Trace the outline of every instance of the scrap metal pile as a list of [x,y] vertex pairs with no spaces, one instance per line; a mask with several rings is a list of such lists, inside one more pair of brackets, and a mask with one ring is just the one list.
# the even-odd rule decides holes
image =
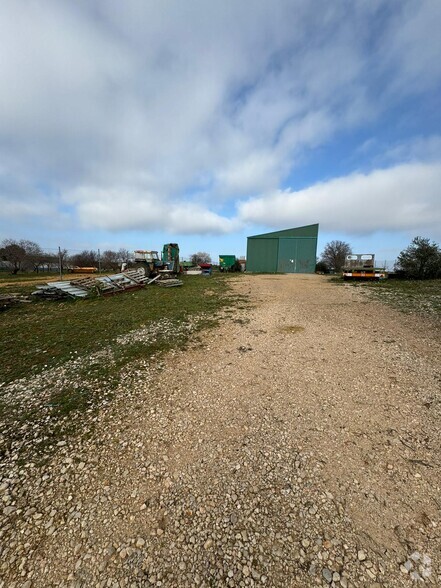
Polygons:
[[108,276],[90,277],[82,278],[70,281],[64,281],[50,282],[44,285],[38,286],[36,291],[31,294],[41,298],[58,300],[65,298],[84,298],[90,294],[105,295],[109,295],[126,292],[128,290],[138,289],[153,283],[157,283],[165,287],[182,286],[182,281],[158,275],[152,279],[146,276],[142,268],[136,269],[129,269],[121,273]]

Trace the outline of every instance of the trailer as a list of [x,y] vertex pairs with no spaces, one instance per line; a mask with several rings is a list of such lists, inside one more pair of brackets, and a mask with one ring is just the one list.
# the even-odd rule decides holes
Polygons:
[[90,274],[94,273],[98,271],[98,267],[83,267],[75,266],[67,269],[71,273]]
[[234,255],[219,255],[219,268],[221,272],[223,272],[230,271],[236,261],[236,256]]
[[345,259],[345,264],[342,269],[344,280],[370,280],[372,281],[386,279],[388,276],[385,268],[379,268],[375,267],[375,254],[348,254]]

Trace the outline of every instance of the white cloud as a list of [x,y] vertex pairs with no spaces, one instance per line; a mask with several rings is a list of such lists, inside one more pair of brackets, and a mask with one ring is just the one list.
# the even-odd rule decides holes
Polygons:
[[239,218],[244,222],[276,227],[298,226],[319,222],[322,230],[342,232],[348,234],[366,234],[378,231],[403,231],[414,230],[429,231],[433,238],[441,236],[441,204],[440,197],[441,175],[441,163],[421,164],[413,163],[375,171],[368,174],[357,173],[314,185],[306,189],[297,191],[279,190],[269,195],[251,199],[239,205]]
[[441,21],[441,2],[427,0],[420,2],[398,2],[394,16],[388,23],[388,27],[385,35],[379,44],[378,53],[380,68],[388,71],[388,75],[393,74],[385,89],[389,93],[402,93],[406,96],[419,93],[438,86],[441,78],[441,62],[439,58],[441,51],[441,36],[439,32],[439,25]]
[[437,162],[441,161],[441,136],[433,135],[434,136],[423,137],[421,136],[413,138],[409,141],[400,142],[392,145],[387,148],[382,155],[383,160],[393,162]]
[[92,186],[84,186],[71,192],[65,199],[70,205],[76,205],[79,223],[84,228],[97,228],[115,231],[125,229],[154,230],[163,229],[173,234],[225,234],[238,229],[239,222],[222,216],[194,203],[174,201],[159,199],[153,194],[144,191],[128,190],[124,188],[114,188],[104,189]]
[[34,218],[44,222],[54,220],[58,215],[56,199],[49,194],[41,194],[38,189],[24,178],[20,177],[19,173],[12,173],[13,170],[8,171],[5,166],[0,166],[0,219],[6,219],[5,230],[8,228],[11,222]]
[[11,195],[10,193],[6,196],[0,193],[0,206],[1,214],[10,221],[20,219],[29,218],[40,219],[38,221],[52,219],[56,216],[56,207],[54,207],[52,202],[48,199],[39,198],[37,207],[36,204],[35,199],[23,199],[18,197],[14,200],[11,199]]
[[236,162],[232,162],[226,169],[219,170],[217,174],[217,180],[219,187],[224,189],[237,195],[245,195],[267,189],[274,188],[278,185],[278,181],[280,176],[280,166],[284,163],[277,158],[276,154],[268,150],[259,152],[255,151]]
[[[439,38],[433,30],[440,14],[437,2],[398,0],[357,3],[299,0],[252,0],[216,2],[201,0],[158,2],[106,0],[72,2],[68,0],[3,0],[0,4],[0,159],[7,163],[18,184],[31,186],[29,194],[20,204],[11,199],[2,208],[3,215],[26,216],[39,211],[48,198],[37,186],[45,185],[52,194],[60,194],[59,211],[68,200],[84,226],[121,230],[137,228],[154,218],[157,227],[195,233],[232,231],[237,225],[219,214],[219,205],[227,200],[277,190],[305,153],[341,133],[365,124],[404,98],[433,87],[440,79]],[[51,211],[56,214],[57,204],[50,200]],[[121,206],[121,197],[131,206]]]

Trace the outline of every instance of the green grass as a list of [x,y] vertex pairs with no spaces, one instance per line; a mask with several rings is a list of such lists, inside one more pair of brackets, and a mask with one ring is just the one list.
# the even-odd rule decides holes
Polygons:
[[437,320],[441,320],[441,280],[385,280],[383,281],[370,283],[354,282],[354,285],[365,289],[367,293],[375,299],[390,305],[404,313],[421,314]]
[[[145,345],[126,346],[122,351],[115,342],[116,337],[147,326],[154,322],[163,319],[179,323],[197,314],[215,315],[218,310],[228,303],[228,279],[222,275],[214,275],[208,279],[198,276],[184,276],[184,287],[170,289],[151,286],[144,289],[108,297],[99,297],[85,300],[47,301],[36,301],[30,304],[19,304],[0,314],[0,382],[9,382],[60,364],[75,356],[89,354],[110,345],[118,356],[119,363],[142,356],[146,352]],[[34,287],[15,287],[15,291],[29,293]],[[174,341],[169,341],[165,346],[173,345]]]
[[[46,279],[56,278],[59,277],[59,272],[30,272],[14,274],[5,272],[0,272],[0,288],[3,283],[18,282],[33,282],[44,281]],[[66,279],[66,275],[64,275],[64,279]]]
[[[99,297],[75,301],[61,301],[37,300],[29,304],[16,305],[0,314],[0,435],[4,438],[0,446],[0,457],[14,445],[20,445],[22,457],[34,452],[39,460],[50,454],[59,439],[75,435],[90,435],[93,429],[89,417],[94,415],[103,402],[111,402],[121,382],[130,389],[137,389],[139,375],[136,370],[146,361],[160,369],[163,353],[174,348],[185,348],[189,338],[188,323],[192,323],[192,333],[200,329],[214,327],[226,311],[233,318],[238,308],[246,308],[246,297],[233,294],[229,286],[230,274],[215,274],[209,278],[198,276],[183,276],[183,287],[170,289],[154,286],[109,297]],[[13,289],[24,294],[32,291],[33,287],[22,285]],[[40,431],[37,442],[33,436],[35,428]]]

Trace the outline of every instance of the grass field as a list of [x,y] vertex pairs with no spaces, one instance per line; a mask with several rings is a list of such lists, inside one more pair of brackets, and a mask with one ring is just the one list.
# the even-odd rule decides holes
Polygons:
[[[76,356],[98,351],[107,346],[114,354],[121,355],[117,338],[135,330],[148,328],[153,322],[166,321],[168,325],[177,324],[194,316],[204,314],[214,320],[217,311],[231,301],[228,295],[228,278],[224,275],[215,275],[209,278],[198,276],[184,276],[184,286],[179,288],[161,288],[154,286],[109,297],[100,297],[83,300],[49,301],[36,301],[30,304],[17,305],[0,315],[0,382],[9,382],[60,364]],[[149,353],[149,344],[134,343],[124,346],[124,359],[131,360]],[[35,286],[7,286],[0,291],[15,291],[29,294]],[[171,336],[161,343],[166,348],[178,343]]]
[[424,315],[435,320],[441,320],[441,280],[386,280],[378,282],[370,283],[354,282],[354,285],[365,289],[367,293],[375,299],[390,305],[404,313],[419,314]]
[[28,282],[36,281],[38,280],[43,281],[50,278],[59,276],[59,272],[42,272],[38,273],[34,272],[19,272],[18,274],[14,274],[4,271],[0,271],[0,288],[4,283],[13,282],[19,282],[23,281]]
[[[113,296],[64,301],[38,300],[25,304],[20,304],[0,313],[0,441],[0,455],[17,443],[26,450],[32,447],[41,454],[53,449],[57,440],[79,433],[89,434],[91,427],[85,425],[88,418],[113,398],[120,384],[133,381],[133,390],[137,385],[137,377],[145,378],[147,365],[160,370],[163,353],[172,349],[185,348],[190,336],[197,345],[197,331],[214,326],[223,312],[231,317],[248,303],[245,297],[233,295],[229,285],[231,274],[215,274],[211,277],[183,276],[184,286],[176,288],[163,288],[153,285],[142,289]],[[36,285],[17,281],[14,285],[5,286],[0,292],[11,291],[29,295]],[[34,430],[41,431],[40,442],[26,441],[27,435]]]

